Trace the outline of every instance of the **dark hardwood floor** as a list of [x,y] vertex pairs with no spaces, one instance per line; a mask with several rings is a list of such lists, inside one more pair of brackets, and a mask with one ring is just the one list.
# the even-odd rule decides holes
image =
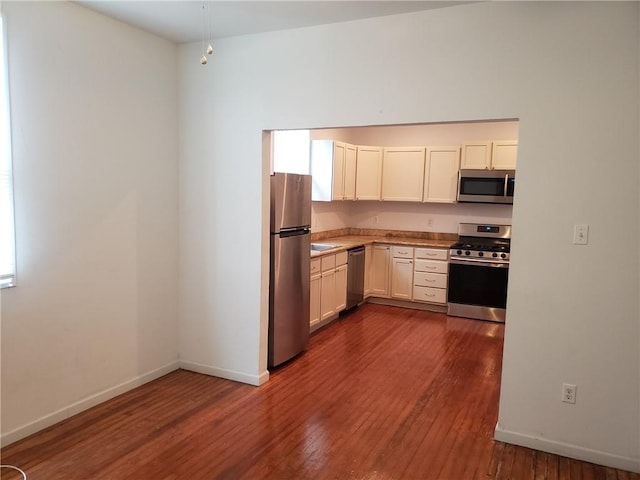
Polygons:
[[[163,480],[186,479],[443,479],[460,480],[475,479],[640,480],[640,475],[581,462],[493,441],[493,431],[497,418],[504,325],[449,317],[441,314],[368,304],[312,335],[307,353],[272,373],[270,381],[258,388],[184,371],[176,371],[3,449],[1,462],[25,469],[29,479],[144,479]],[[18,473],[3,469],[2,478],[8,480],[21,478]]]

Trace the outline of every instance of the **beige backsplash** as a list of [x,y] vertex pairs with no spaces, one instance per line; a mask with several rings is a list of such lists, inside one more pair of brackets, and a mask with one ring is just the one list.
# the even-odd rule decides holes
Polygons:
[[358,236],[372,236],[394,238],[415,238],[429,240],[448,240],[455,241],[458,239],[458,235],[454,233],[422,232],[393,230],[355,228],[352,227],[348,228],[344,228],[319,232],[312,232],[311,237],[311,241],[321,241],[330,238],[345,236],[349,235]]

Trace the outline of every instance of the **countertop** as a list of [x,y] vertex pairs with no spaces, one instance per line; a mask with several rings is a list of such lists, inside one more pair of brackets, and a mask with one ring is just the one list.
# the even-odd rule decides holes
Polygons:
[[368,245],[375,243],[393,245],[404,245],[416,247],[447,248],[457,242],[457,240],[451,240],[431,239],[404,237],[403,238],[383,236],[361,235],[347,235],[328,238],[321,240],[311,242],[315,244],[324,244],[335,245],[337,247],[321,251],[311,251],[311,259],[321,257],[328,254],[334,254],[357,246]]

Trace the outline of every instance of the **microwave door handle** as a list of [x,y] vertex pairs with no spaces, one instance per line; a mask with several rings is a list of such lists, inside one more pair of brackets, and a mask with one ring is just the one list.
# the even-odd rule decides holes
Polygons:
[[509,174],[507,173],[505,174],[504,189],[503,196],[506,197],[507,197],[508,190],[508,186]]

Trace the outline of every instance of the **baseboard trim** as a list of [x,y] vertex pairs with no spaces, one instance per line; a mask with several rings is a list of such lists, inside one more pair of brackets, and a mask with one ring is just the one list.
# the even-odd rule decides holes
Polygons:
[[498,424],[495,429],[495,439],[504,442],[571,458],[610,467],[633,472],[640,473],[640,459],[620,456],[600,451],[588,449],[576,445],[528,435],[502,429]]
[[178,362],[174,361],[161,367],[122,383],[116,386],[109,388],[85,398],[70,405],[15,429],[0,436],[0,447],[4,447],[62,421],[70,417],[151,381],[161,377],[173,371],[178,369]]
[[197,363],[180,360],[178,363],[179,368],[195,372],[230,380],[252,385],[259,386],[265,383],[269,378],[269,372],[265,370],[265,371],[258,375],[252,375],[245,373]]
[[400,307],[412,309],[442,313],[447,313],[447,305],[432,304],[412,301],[381,297],[367,297],[364,302],[383,305]]

